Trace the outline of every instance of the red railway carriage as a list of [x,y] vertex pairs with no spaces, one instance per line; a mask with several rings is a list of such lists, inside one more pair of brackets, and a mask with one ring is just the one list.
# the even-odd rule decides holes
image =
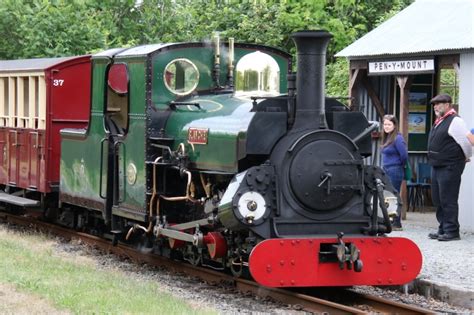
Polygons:
[[83,128],[87,126],[89,119],[91,79],[91,71],[90,56],[20,60],[0,61],[0,184],[9,190],[22,189],[44,193],[57,192],[59,185],[60,145],[60,137],[59,130],[65,128]]

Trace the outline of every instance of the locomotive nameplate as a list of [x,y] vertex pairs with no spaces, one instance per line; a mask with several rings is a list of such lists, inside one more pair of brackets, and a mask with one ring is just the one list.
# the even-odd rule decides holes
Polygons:
[[189,128],[188,131],[188,143],[197,144],[207,144],[208,138],[208,130],[210,129],[194,128]]

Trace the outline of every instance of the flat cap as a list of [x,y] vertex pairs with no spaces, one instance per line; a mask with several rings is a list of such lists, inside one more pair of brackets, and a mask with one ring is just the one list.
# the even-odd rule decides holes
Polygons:
[[452,102],[452,98],[449,95],[445,94],[441,94],[436,96],[430,100],[430,104],[433,105],[439,103],[450,103]]

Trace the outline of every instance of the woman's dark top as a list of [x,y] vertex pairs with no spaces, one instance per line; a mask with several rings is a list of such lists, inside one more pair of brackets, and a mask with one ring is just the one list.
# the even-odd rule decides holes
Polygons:
[[393,143],[383,148],[381,152],[382,154],[382,158],[383,166],[386,167],[396,165],[404,166],[408,158],[408,153],[406,148],[406,144],[401,134],[397,134],[397,135]]

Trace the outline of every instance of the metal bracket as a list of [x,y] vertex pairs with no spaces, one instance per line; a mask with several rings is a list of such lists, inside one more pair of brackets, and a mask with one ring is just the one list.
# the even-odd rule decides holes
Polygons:
[[359,259],[360,255],[360,250],[353,244],[346,245],[342,239],[344,235],[343,231],[337,234],[338,241],[338,245],[333,245],[336,246],[337,257],[339,262],[340,269],[343,270],[346,264],[348,270],[352,270],[354,267],[354,271],[358,272],[362,272],[363,265],[362,261]]
[[196,232],[195,234],[191,234],[164,227],[163,225],[156,225],[154,228],[154,234],[156,237],[161,236],[165,236],[174,239],[181,240],[186,242],[191,243],[195,246],[199,247],[203,247],[204,245],[203,236],[201,232],[197,231]]

